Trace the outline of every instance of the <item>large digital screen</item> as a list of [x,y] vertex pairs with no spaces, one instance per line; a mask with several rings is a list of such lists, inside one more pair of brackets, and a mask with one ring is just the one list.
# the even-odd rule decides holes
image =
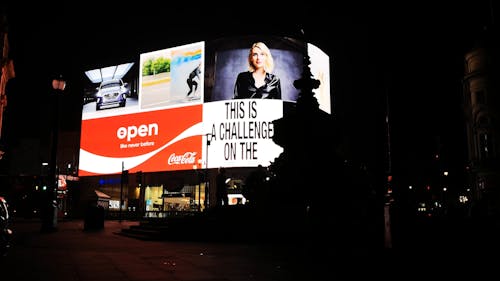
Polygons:
[[[274,133],[273,121],[283,117],[287,109],[295,103],[300,92],[292,83],[302,76],[306,51],[311,61],[310,69],[314,78],[320,80],[320,87],[314,91],[323,112],[330,113],[329,57],[313,45],[287,38],[267,36],[248,36],[205,41],[138,54],[138,62],[120,62],[113,66],[107,66],[86,71],[84,75],[88,85],[85,89],[80,143],[79,176],[87,176],[119,173],[123,170],[149,172],[184,170],[207,168],[268,166],[284,150],[272,141]],[[257,75],[256,68],[265,68],[268,74],[261,77]]]

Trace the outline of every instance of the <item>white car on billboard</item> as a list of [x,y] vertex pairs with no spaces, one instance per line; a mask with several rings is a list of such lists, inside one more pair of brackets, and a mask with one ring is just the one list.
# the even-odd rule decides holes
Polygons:
[[113,107],[125,107],[127,98],[129,91],[127,87],[127,83],[125,83],[120,79],[113,79],[109,80],[106,80],[101,83],[96,94],[96,111],[103,109]]

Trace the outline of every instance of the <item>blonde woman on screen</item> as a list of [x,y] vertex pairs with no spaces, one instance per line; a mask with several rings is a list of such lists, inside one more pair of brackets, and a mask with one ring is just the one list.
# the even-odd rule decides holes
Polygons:
[[248,66],[249,70],[238,74],[235,84],[234,91],[234,99],[254,98],[267,99],[281,99],[281,86],[279,77],[272,73],[274,66],[274,61],[271,53],[268,47],[262,42],[258,42],[253,44],[249,51],[248,60]]

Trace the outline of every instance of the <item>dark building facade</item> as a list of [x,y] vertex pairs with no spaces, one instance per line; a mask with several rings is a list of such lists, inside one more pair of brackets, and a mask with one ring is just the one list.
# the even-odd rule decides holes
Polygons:
[[487,29],[471,50],[465,54],[465,70],[463,82],[464,108],[467,137],[469,169],[468,177],[475,204],[483,214],[492,215],[500,213],[500,100],[498,83],[499,79],[498,46],[490,39],[495,34],[494,29]]

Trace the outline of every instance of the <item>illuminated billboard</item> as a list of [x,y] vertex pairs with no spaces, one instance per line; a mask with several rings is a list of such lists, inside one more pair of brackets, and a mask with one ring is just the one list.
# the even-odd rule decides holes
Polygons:
[[[314,78],[321,81],[320,88],[315,91],[321,109],[330,114],[329,57],[313,45],[287,38],[266,36],[248,36],[205,41],[139,54],[139,62],[127,62],[86,71],[85,75],[89,85],[85,89],[80,143],[79,176],[88,176],[120,173],[122,170],[152,172],[225,167],[254,167],[258,165],[268,166],[284,150],[272,141],[274,133],[273,121],[282,117],[298,98],[299,90],[294,88],[293,82],[301,77],[303,70],[303,55],[306,49],[311,61],[311,70]],[[266,75],[257,76],[257,68],[266,69]]]

